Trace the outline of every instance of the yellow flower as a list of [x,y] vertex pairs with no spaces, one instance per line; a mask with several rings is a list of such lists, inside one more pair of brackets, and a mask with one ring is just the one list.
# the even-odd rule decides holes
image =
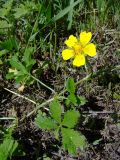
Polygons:
[[92,33],[90,32],[86,33],[88,32],[85,32],[85,31],[80,33],[79,40],[74,36],[72,35],[69,36],[69,39],[66,40],[65,43],[68,47],[68,49],[64,49],[62,52],[62,56],[64,60],[69,60],[70,58],[74,58],[73,63],[73,65],[79,67],[83,65],[85,65],[86,61],[85,63],[85,56],[88,55],[92,57],[96,56],[96,46],[92,43],[90,43],[90,41],[92,37]]

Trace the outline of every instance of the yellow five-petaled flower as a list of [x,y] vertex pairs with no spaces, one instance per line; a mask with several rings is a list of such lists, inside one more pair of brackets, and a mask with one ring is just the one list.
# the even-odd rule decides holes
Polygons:
[[85,65],[86,61],[85,63],[85,56],[88,55],[92,57],[96,56],[96,46],[92,43],[90,43],[90,41],[92,37],[92,33],[90,32],[86,33],[88,32],[85,32],[85,31],[80,33],[79,39],[78,40],[75,36],[71,35],[70,34],[69,39],[66,40],[65,43],[68,47],[68,49],[64,49],[62,52],[62,56],[64,60],[67,60],[71,58],[74,58],[73,63],[73,65],[79,67],[83,65]]

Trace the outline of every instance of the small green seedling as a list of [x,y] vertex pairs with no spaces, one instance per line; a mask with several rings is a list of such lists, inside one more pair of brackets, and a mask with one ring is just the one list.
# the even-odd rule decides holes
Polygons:
[[54,100],[50,105],[50,115],[49,117],[45,114],[41,112],[39,112],[35,120],[35,124],[40,128],[44,130],[50,131],[54,133],[55,136],[59,141],[61,136],[62,138],[62,147],[70,153],[74,155],[78,154],[77,153],[77,148],[84,149],[86,145],[86,140],[84,136],[79,132],[75,130],[74,129],[74,128],[76,125],[80,116],[80,114],[77,110],[73,109],[71,109],[66,112],[62,113],[62,107],[60,103],[56,100]]

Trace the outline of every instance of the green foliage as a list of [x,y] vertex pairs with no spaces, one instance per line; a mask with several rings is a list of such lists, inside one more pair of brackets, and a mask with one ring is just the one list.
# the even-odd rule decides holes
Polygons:
[[11,37],[13,38],[10,38],[0,43],[0,48],[4,50],[13,51],[11,50],[16,49],[17,51],[18,47],[17,41],[15,37]]
[[14,0],[7,0],[6,3],[3,4],[1,9],[0,10],[0,17],[3,18],[8,15],[12,7],[13,1]]
[[83,96],[77,96],[77,104],[83,106],[81,105],[85,105],[87,101],[85,97]]
[[85,98],[85,97],[80,96],[76,95],[75,94],[76,86],[75,88],[75,83],[73,78],[68,78],[66,85],[66,88],[69,93],[68,97],[67,95],[66,105],[69,106],[71,103],[75,105],[75,106],[79,105],[83,105],[87,102]]
[[35,122],[38,127],[42,129],[48,130],[52,130],[56,128],[57,128],[57,126],[54,120],[49,117],[48,117],[40,112],[39,113],[36,118]]
[[6,137],[3,141],[3,142],[4,143],[0,144],[0,156],[1,160],[8,160],[6,159],[11,158],[12,155],[18,146],[18,144],[15,140],[14,141],[12,137]]
[[67,91],[72,94],[76,93],[75,92],[75,83],[73,78],[68,78],[66,86]]
[[9,73],[6,76],[7,79],[11,79],[15,78],[16,82],[18,83],[23,82],[21,83],[31,82],[32,78],[31,80],[30,72],[32,68],[32,67],[36,62],[32,57],[32,56],[34,49],[35,48],[30,47],[28,48],[26,48],[26,49],[23,56],[22,60],[22,64],[19,60],[17,55],[14,55],[10,60],[10,64],[12,68],[13,69],[9,69]]
[[[33,0],[29,0],[25,1],[21,0],[17,1],[11,0],[2,0],[0,3],[0,70],[0,74],[2,75],[7,72],[6,79],[15,79],[17,83],[30,84],[34,81],[31,74],[35,73],[38,76],[48,67],[47,63],[51,64],[51,68],[57,68],[61,66],[57,61],[56,56],[59,51],[55,49],[58,48],[61,50],[58,43],[63,38],[68,34],[67,30],[71,31],[68,33],[79,33],[79,31],[89,29],[87,30],[91,30],[101,28],[103,29],[110,24],[110,28],[114,22],[114,26],[119,27],[120,25],[119,14],[120,16],[120,5],[119,0],[115,0],[114,4],[112,0],[92,0],[88,1],[76,0],[53,0],[55,1],[41,0],[37,1]],[[86,145],[86,140],[84,136],[79,132],[75,128],[80,117],[80,114],[77,110],[78,107],[85,104],[87,101],[84,96],[80,96],[76,94],[77,88],[73,78],[69,78],[66,84],[67,96],[64,95],[60,97],[58,96],[58,100],[60,98],[61,103],[55,99],[49,106],[49,110],[48,114],[43,112],[39,112],[35,120],[35,124],[40,128],[44,130],[50,131],[55,134],[55,136],[58,140],[62,141],[62,147],[70,153],[77,154],[77,149],[79,148],[83,149]],[[13,154],[18,147],[18,143],[10,136],[5,137],[0,145],[0,159],[5,160],[10,159]],[[120,95],[115,92],[113,96],[116,100],[120,100]],[[41,57],[37,59],[37,63],[34,58],[34,54]],[[92,144],[95,145],[99,144],[99,139]],[[38,68],[34,70],[34,66],[35,62]],[[6,68],[6,70],[2,70],[2,68]],[[101,36],[100,39],[105,38]],[[8,69],[9,67],[9,71],[5,71]],[[65,109],[65,103],[67,107]],[[45,87],[44,83],[40,83],[44,85]],[[64,37],[61,37],[62,34]]]
[[85,148],[86,144],[85,140],[86,142],[86,140],[84,136],[78,132],[72,129],[64,128],[62,128],[62,140],[63,148],[66,150],[68,150],[68,152],[74,155],[78,154],[77,153],[77,148],[79,148],[83,150]]
[[53,119],[54,119],[59,123],[61,123],[61,116],[62,110],[61,106],[59,102],[54,100],[50,105],[50,112]]
[[[12,137],[12,135],[15,125],[13,121],[13,125],[11,125],[8,129],[4,129],[3,127],[2,131],[3,129],[2,136],[0,139],[0,159],[2,160],[6,160],[10,159],[9,160],[16,155],[24,155],[24,153],[21,149],[17,141],[13,139],[15,138]],[[0,131],[0,135],[1,137],[1,133]]]
[[72,94],[68,95],[66,102],[67,107],[70,103],[71,103],[75,105],[77,105],[77,96],[75,94],[71,93]]
[[74,127],[78,121],[78,120],[80,116],[79,112],[75,110],[68,110],[68,111],[64,113],[64,117],[62,123],[63,126],[65,126],[69,128],[74,128]]
[[[69,153],[76,155],[77,151],[78,147],[79,148],[83,149],[86,145],[86,141],[84,136],[78,132],[73,129],[77,123],[80,116],[79,112],[74,109],[66,111],[62,117],[62,112],[60,103],[56,100],[54,100],[50,105],[50,113],[52,118],[48,117],[45,117],[47,116],[42,114],[44,113],[39,112],[35,120],[35,123],[39,128],[47,130],[52,130],[54,132],[55,136],[57,139],[60,138],[60,134],[62,137],[62,144],[64,149],[69,151]],[[63,120],[62,118],[63,116]]]
[[21,4],[16,8],[14,10],[15,14],[14,12],[14,17],[17,19],[22,17],[26,15],[27,14],[29,14],[34,11],[39,11],[40,7],[40,5],[37,5],[33,2],[29,2],[28,1],[24,2],[23,4]]
[[0,29],[4,29],[12,27],[12,24],[11,24],[4,20],[0,20]]
[[[68,13],[71,13],[71,9],[73,9],[76,5],[80,3],[80,0],[75,1],[77,2],[71,2],[69,6],[59,12],[53,19],[53,21],[57,21],[58,20]],[[67,19],[70,20],[70,18]],[[70,15],[69,14],[69,16],[70,16]]]

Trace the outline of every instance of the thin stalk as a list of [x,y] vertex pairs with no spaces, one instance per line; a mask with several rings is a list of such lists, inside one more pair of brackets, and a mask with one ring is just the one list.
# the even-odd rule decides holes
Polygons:
[[32,75],[30,75],[33,79],[40,83],[40,84],[48,89],[54,93],[56,93],[53,89],[48,86],[38,79]]
[[36,102],[30,99],[29,98],[19,94],[6,88],[4,88],[4,89],[13,94],[26,100],[34,104],[38,104]]
[[1,117],[0,120],[15,120],[17,118],[13,117]]

